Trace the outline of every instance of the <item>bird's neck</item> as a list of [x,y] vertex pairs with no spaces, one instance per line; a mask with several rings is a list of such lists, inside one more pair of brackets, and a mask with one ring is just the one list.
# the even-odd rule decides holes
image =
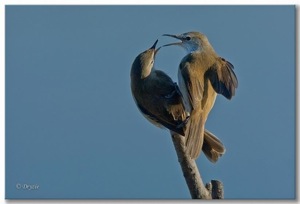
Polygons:
[[153,71],[154,70],[153,66],[148,66],[150,67],[146,67],[142,69],[141,74],[141,79],[147,78],[149,75],[150,77],[150,75]]
[[187,54],[195,52],[202,52],[203,49],[199,46],[197,45],[188,45],[190,46],[186,46],[184,47],[187,52]]
[[200,45],[196,44],[190,45],[185,47],[185,48],[187,52],[187,54],[197,52],[197,53],[201,53],[203,52],[211,54],[215,53],[214,49],[213,48],[210,44],[209,42],[205,43],[204,43]]
[[184,62],[186,60],[190,61],[190,60],[197,64],[197,66],[207,69],[206,68],[212,67],[211,66],[214,64],[217,57],[217,54],[212,50],[203,50],[201,51],[196,51],[189,53],[183,58],[182,62]]

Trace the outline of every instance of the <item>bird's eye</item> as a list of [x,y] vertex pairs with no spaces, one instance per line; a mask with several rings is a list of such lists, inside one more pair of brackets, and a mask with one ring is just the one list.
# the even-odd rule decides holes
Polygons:
[[191,37],[187,36],[186,39],[188,41],[192,40],[191,39]]

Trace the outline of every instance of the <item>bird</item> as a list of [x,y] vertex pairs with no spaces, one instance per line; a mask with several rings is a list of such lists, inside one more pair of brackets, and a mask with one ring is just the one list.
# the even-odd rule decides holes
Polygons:
[[133,62],[130,73],[131,81],[131,91],[136,104],[140,111],[144,116],[147,119],[153,124],[159,127],[164,127],[183,136],[185,135],[186,123],[189,117],[189,113],[185,109],[181,93],[177,85],[167,74],[160,70],[156,70],[154,67],[155,56],[160,48],[156,49],[157,39],[153,45],[153,46],[138,55]]
[[[184,103],[182,94],[176,82],[174,82],[167,74],[160,70],[156,70],[154,67],[155,56],[160,48],[156,49],[157,39],[154,44],[148,49],[137,56],[132,64],[130,73],[131,83],[131,89],[132,95],[137,106],[140,111],[146,119],[156,126],[162,128],[166,128],[182,136],[185,136],[186,129],[186,125],[189,119],[189,112],[187,111]],[[226,151],[221,141],[217,137],[207,130],[204,130],[204,138],[203,151],[207,157],[211,162],[215,163],[221,155]]]
[[[182,94],[186,109],[190,114],[185,135],[186,150],[192,159],[198,158],[202,149],[207,157],[209,158],[209,154],[214,154],[214,159],[211,158],[212,163],[225,153],[225,148],[219,139],[215,136],[207,137],[205,134],[205,124],[209,114],[214,105],[218,93],[230,100],[235,94],[236,89],[238,86],[238,81],[235,73],[234,72],[234,66],[228,61],[217,54],[205,34],[194,31],[177,35],[169,34],[163,34],[163,36],[168,36],[180,40],[179,42],[170,43],[162,46],[162,47],[176,45],[184,48],[187,53],[180,62],[178,70],[178,80],[179,88]],[[213,137],[218,143],[217,151],[213,149],[207,150],[213,146],[207,144]]]

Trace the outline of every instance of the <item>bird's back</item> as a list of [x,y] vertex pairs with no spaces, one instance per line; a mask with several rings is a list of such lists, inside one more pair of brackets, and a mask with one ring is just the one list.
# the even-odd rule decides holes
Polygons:
[[184,136],[185,127],[184,123],[187,118],[187,113],[186,113],[182,99],[182,96],[178,87],[167,74],[159,70],[153,70],[149,76],[143,79],[141,79],[135,82],[134,86],[139,86],[138,91],[133,92],[134,97],[138,106],[140,110],[147,119],[152,123],[158,126],[162,125],[167,128]]

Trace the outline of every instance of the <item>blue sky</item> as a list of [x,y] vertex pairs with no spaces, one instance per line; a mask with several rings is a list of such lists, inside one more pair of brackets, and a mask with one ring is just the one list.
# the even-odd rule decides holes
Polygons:
[[[295,197],[295,16],[295,8],[291,6],[113,6],[6,6],[6,194],[7,198],[120,198],[186,199],[190,197],[168,131],[157,128],[148,122],[139,112],[131,96],[129,72],[134,58],[141,52],[148,48],[159,38],[159,45],[175,41],[173,39],[160,36],[165,33],[177,34],[189,31],[199,31],[205,33],[219,55],[227,59],[234,65],[239,84],[235,97],[230,101],[219,95],[205,126],[223,141],[227,151],[217,164],[211,164],[202,154],[197,162],[204,181],[215,179],[221,180],[224,184],[225,199],[291,199]],[[177,66],[186,52],[178,47],[169,47],[161,49],[154,64],[177,81]],[[35,191],[17,190],[15,184],[37,184],[41,187]]]

